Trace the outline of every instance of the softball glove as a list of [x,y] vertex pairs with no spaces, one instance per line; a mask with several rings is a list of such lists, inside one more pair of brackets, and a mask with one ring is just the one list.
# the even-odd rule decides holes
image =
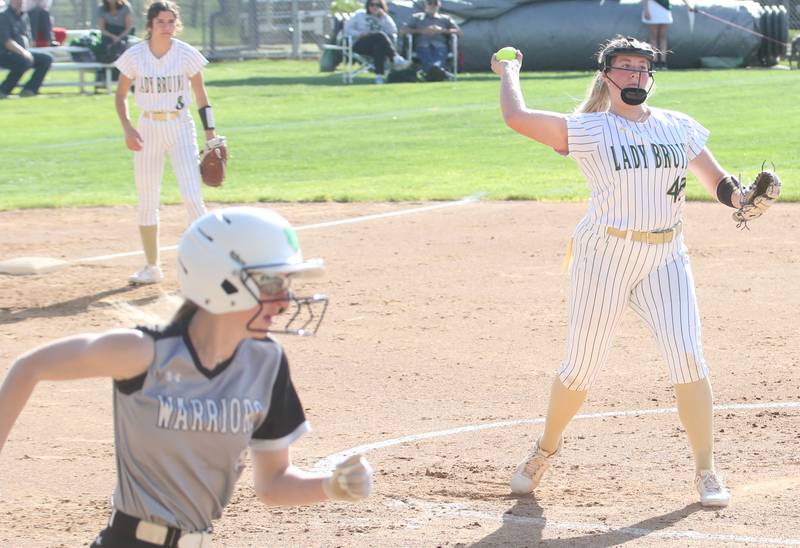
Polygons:
[[741,202],[741,206],[733,214],[733,220],[740,224],[746,223],[761,216],[779,197],[781,184],[780,180],[776,174],[772,171],[765,170],[760,172],[752,183],[746,188],[742,189]]
[[200,161],[200,170],[202,179],[205,184],[212,187],[218,187],[222,185],[225,179],[227,160],[227,154],[226,137],[218,136],[206,142],[205,150]]

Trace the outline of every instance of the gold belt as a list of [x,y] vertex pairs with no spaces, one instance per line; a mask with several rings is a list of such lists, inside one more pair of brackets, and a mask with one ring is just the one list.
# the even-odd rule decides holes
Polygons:
[[682,232],[682,223],[678,222],[674,227],[663,230],[650,232],[638,231],[628,231],[622,230],[612,227],[606,227],[606,233],[612,236],[623,239],[650,244],[662,244],[671,242]]
[[151,120],[160,121],[165,121],[177,119],[180,115],[182,111],[146,111],[142,113],[144,117]]

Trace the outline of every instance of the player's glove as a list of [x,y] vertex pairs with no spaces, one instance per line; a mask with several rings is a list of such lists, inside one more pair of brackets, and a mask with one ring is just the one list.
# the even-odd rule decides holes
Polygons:
[[366,497],[370,494],[372,487],[372,467],[362,455],[356,454],[339,463],[331,476],[323,480],[323,489],[328,498],[335,500],[357,501]]
[[733,214],[733,219],[739,225],[746,223],[761,216],[779,197],[781,184],[780,180],[776,174],[772,171],[766,171],[760,172],[749,186],[741,191],[741,206]]
[[209,186],[214,187],[218,187],[222,185],[225,179],[227,160],[227,153],[226,138],[221,136],[217,136],[206,142],[205,150],[200,161],[200,171],[203,182]]

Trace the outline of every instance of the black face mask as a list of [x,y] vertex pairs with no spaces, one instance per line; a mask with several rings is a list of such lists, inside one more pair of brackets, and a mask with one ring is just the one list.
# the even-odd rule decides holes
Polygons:
[[645,71],[615,67],[611,67],[605,71],[606,75],[611,68],[616,68],[617,70],[621,70],[639,73],[639,80],[638,84],[641,84],[642,75],[645,73],[649,74],[651,80],[649,88],[645,89],[640,87],[628,87],[622,88],[610,78],[609,79],[617,88],[621,90],[621,98],[625,104],[635,106],[644,103],[654,83],[653,73],[649,70]]

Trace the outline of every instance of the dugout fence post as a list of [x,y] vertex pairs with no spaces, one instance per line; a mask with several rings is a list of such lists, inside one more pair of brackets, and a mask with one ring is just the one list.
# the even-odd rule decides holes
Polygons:
[[299,5],[298,0],[292,0],[291,5],[292,36],[292,57],[295,59],[301,59],[302,26],[301,19],[299,15]]

